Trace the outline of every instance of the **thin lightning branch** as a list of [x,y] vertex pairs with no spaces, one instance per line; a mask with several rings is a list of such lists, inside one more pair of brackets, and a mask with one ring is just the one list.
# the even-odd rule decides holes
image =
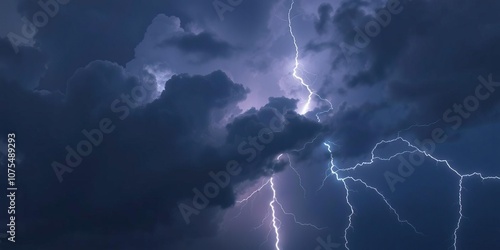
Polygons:
[[296,169],[296,168],[293,167],[291,159],[289,155],[287,153],[286,155],[287,157],[289,162],[289,166],[295,173],[298,178],[299,182],[299,185],[303,191],[304,197],[305,199],[307,191],[306,190],[302,183],[302,179],[299,173]]
[[269,229],[269,230],[266,237],[266,240],[261,243],[259,247],[259,249],[267,242],[269,241],[269,238],[273,230],[272,226],[270,224]]
[[303,145],[304,146],[298,149],[294,149],[290,151],[292,152],[300,152],[304,150],[305,150],[305,148],[309,145],[313,143],[318,139],[319,135],[316,135],[315,138],[314,138],[310,141],[307,142]]
[[277,200],[276,199],[276,203],[280,206],[281,211],[286,215],[291,216],[294,220],[295,223],[299,225],[304,226],[311,227],[317,230],[323,230],[327,228],[325,227],[320,227],[310,223],[306,223],[298,221],[296,215],[292,213],[286,211],[281,203]]
[[350,168],[339,169],[338,171],[341,172],[355,170],[359,167],[360,167],[373,164],[376,160],[385,161],[389,161],[400,155],[402,155],[408,153],[414,153],[418,151],[416,149],[412,150],[408,150],[400,152],[397,153],[387,158],[384,158],[376,156],[375,153],[379,146],[392,143],[398,141],[399,136],[398,138],[393,139],[389,140],[382,140],[376,144],[372,150],[371,151],[371,157],[369,161],[358,163],[354,166]]
[[382,198],[385,203],[396,217],[398,221],[399,222],[405,224],[409,226],[413,229],[415,233],[422,235],[424,234],[420,232],[416,229],[416,227],[406,220],[401,219],[401,218],[396,209],[392,206],[381,192],[377,189],[372,186],[369,185],[365,182],[360,179],[350,178],[352,177],[346,177],[346,179],[349,179],[358,182],[362,183],[365,187],[374,191]]
[[245,198],[241,200],[236,201],[237,204],[245,203],[249,200],[255,195],[259,192],[270,183],[270,180],[267,180],[265,183],[256,190],[251,193],[250,195]]
[[269,184],[270,181],[268,179],[264,184],[254,191],[249,195],[245,198],[241,200],[237,200],[236,203],[241,205],[239,209],[239,213],[232,218],[235,219],[242,215],[243,210],[248,203],[248,201],[254,197],[257,194],[265,187]]
[[265,222],[269,217],[270,216],[270,212],[268,209],[268,213],[267,211],[266,215],[262,220],[260,225],[254,228],[254,230],[256,230],[264,226]]
[[413,129],[411,128],[420,127],[429,127],[433,125],[434,125],[440,121],[440,119],[437,120],[431,123],[427,124],[419,124],[413,125],[409,127],[398,132],[397,136],[400,137],[402,132],[403,132]]

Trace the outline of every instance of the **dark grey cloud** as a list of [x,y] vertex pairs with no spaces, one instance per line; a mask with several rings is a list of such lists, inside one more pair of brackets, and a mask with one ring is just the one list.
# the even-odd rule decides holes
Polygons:
[[163,42],[160,46],[172,46],[177,48],[184,52],[197,55],[199,57],[197,63],[205,63],[212,59],[220,57],[229,57],[234,51],[234,47],[228,43],[217,39],[211,34],[206,32],[203,32],[199,34],[187,34],[183,36],[170,38]]
[[7,39],[0,39],[0,73],[6,81],[11,81],[21,85],[27,89],[33,89],[38,86],[38,82],[45,72],[45,68],[47,61],[47,57],[43,53],[36,49],[28,47],[21,47],[18,52],[20,55],[17,54],[10,43]]
[[318,9],[318,13],[319,17],[315,24],[316,31],[320,34],[321,34],[325,33],[328,26],[331,22],[333,11],[333,7],[329,4],[323,3]]

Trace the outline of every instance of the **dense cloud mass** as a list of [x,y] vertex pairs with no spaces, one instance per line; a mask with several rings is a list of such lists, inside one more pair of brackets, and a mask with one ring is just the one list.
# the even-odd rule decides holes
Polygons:
[[[93,2],[50,0],[47,23],[38,28],[31,43],[19,44],[6,34],[0,40],[0,171],[7,173],[7,134],[16,133],[16,182],[19,190],[16,200],[16,244],[1,239],[0,249],[118,249],[276,249],[275,226],[281,231],[280,250],[325,249],[325,243],[343,250],[347,231],[350,249],[447,249],[454,246],[454,232],[460,249],[499,249],[500,223],[498,193],[500,182],[461,178],[443,162],[437,162],[417,152],[400,140],[373,149],[377,142],[401,136],[456,168],[461,173],[481,172],[487,176],[498,175],[500,74],[497,61],[500,56],[500,2],[404,0],[365,1],[361,0],[315,1],[288,1],[138,1],[134,0]],[[35,1],[18,0],[17,10],[26,29],[43,7]],[[381,155],[373,164],[352,175],[365,181],[339,181],[350,172],[334,175],[329,171],[353,167],[358,161],[368,163],[375,153]],[[467,216],[455,233],[459,210]],[[5,212],[0,213],[0,226],[10,222]],[[308,112],[300,112],[309,98],[313,98]],[[380,160],[402,150],[406,153],[384,161]],[[456,199],[463,184],[463,204]],[[9,206],[9,200],[2,200],[0,212]],[[281,216],[277,227],[269,217]],[[354,230],[344,230],[352,218]],[[0,185],[7,188],[7,179],[2,177]],[[23,29],[10,29],[22,37]],[[312,228],[305,220],[322,227]],[[241,200],[253,194],[250,202]],[[269,189],[272,176],[274,193]]]
[[[66,94],[43,94],[22,89],[16,82],[2,81],[2,100],[10,104],[3,106],[1,113],[9,117],[8,123],[2,125],[2,132],[8,133],[11,128],[16,128],[16,133],[25,135],[18,142],[27,144],[21,173],[29,177],[25,185],[44,186],[41,190],[26,190],[26,197],[18,202],[28,204],[20,213],[37,222],[21,225],[28,244],[64,247],[75,242],[62,240],[67,237],[77,241],[76,234],[83,239],[93,239],[82,245],[81,249],[107,246],[99,243],[98,237],[116,237],[143,230],[152,230],[158,227],[166,228],[166,233],[179,234],[173,215],[179,201],[190,198],[192,188],[210,181],[208,173],[224,170],[227,162],[233,160],[240,161],[244,170],[233,180],[232,184],[269,174],[270,160],[275,154],[293,148],[319,131],[320,125],[293,114],[294,102],[285,98],[272,99],[266,107],[239,115],[236,104],[244,99],[248,90],[240,84],[232,82],[224,72],[218,71],[205,76],[175,75],[165,84],[165,88],[160,97],[150,102],[146,101],[150,96],[146,90],[157,91],[147,87],[148,82],[127,74],[120,65],[104,61],[94,61],[84,68],[78,69],[68,81]],[[280,117],[284,120],[276,119],[280,131],[273,135],[275,142],[247,162],[237,151],[238,144],[249,137],[258,135],[260,129],[268,127],[268,121],[274,117]],[[110,121],[109,134],[103,133],[102,143],[93,148],[92,154],[78,161],[71,157],[69,161],[65,154],[78,148],[79,141],[89,134],[96,140],[95,129],[105,120]],[[211,206],[227,207],[234,203],[234,194],[231,188],[226,188],[224,193],[211,202]],[[54,166],[53,158],[64,166],[77,161],[74,168]],[[53,166],[63,182],[59,184],[50,168],[40,166]],[[222,120],[232,113],[231,123],[225,125]],[[293,115],[285,117],[281,112],[284,107]],[[37,201],[36,197],[44,197],[51,193],[50,200],[42,199]],[[143,88],[142,94],[134,94],[136,87]],[[40,227],[50,229],[39,232]],[[47,235],[58,235],[57,239]]]

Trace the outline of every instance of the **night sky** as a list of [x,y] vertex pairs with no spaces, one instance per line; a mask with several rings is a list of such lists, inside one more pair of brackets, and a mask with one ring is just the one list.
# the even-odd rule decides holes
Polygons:
[[[0,232],[0,249],[41,250],[196,250],[203,249],[240,250],[449,250],[500,250],[500,97],[500,1],[463,0],[183,0],[118,0],[96,1],[72,0],[7,0],[0,2]],[[15,204],[15,244],[9,231],[9,134],[15,134],[16,197]]]

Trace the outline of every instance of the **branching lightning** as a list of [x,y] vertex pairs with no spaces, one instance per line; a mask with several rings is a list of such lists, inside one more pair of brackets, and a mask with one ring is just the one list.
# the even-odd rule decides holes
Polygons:
[[[349,229],[353,228],[352,223],[352,218],[354,214],[354,209],[349,199],[349,194],[350,190],[347,183],[347,179],[353,182],[357,182],[363,184],[367,188],[373,190],[384,202],[388,207],[391,212],[396,216],[398,222],[403,223],[407,225],[413,229],[416,232],[414,233],[423,234],[417,230],[416,227],[406,220],[401,219],[401,217],[395,208],[391,205],[386,197],[376,188],[367,184],[367,183],[360,179],[351,177],[350,176],[344,177],[339,177],[339,172],[345,171],[347,169],[339,169],[335,166],[332,152],[331,145],[327,143],[324,143],[330,155],[330,160],[329,167],[330,173],[325,178],[322,185],[323,186],[327,178],[333,175],[337,180],[342,182],[345,188],[346,192],[346,202],[350,208],[349,221],[347,226],[344,231],[344,235],[345,245],[346,249],[349,249],[348,242],[348,233]],[[387,160],[397,156],[395,156],[388,158],[382,158],[374,156],[374,152],[376,148],[372,149],[372,159],[368,162],[364,162],[355,166],[360,166],[373,163],[375,159],[380,159]],[[377,144],[377,148],[378,147],[381,143]]]
[[[390,204],[383,194],[373,187],[368,185],[360,179],[356,179],[351,177],[339,177],[337,173],[344,172],[349,172],[357,170],[359,168],[373,164],[376,161],[389,161],[400,155],[406,154],[419,153],[424,155],[437,163],[441,163],[447,166],[447,168],[459,178],[458,191],[458,201],[459,207],[457,223],[453,233],[453,248],[457,250],[458,235],[463,217],[463,201],[462,197],[463,183],[463,179],[471,177],[478,177],[482,180],[500,180],[500,176],[485,176],[481,173],[475,172],[466,174],[462,174],[451,166],[448,160],[439,159],[412,144],[407,140],[401,137],[399,132],[397,137],[391,140],[383,140],[376,144],[371,153],[371,159],[368,161],[356,164],[354,167],[341,169],[334,171],[332,166],[330,169],[337,179],[345,183],[345,180],[350,180],[360,182],[366,187],[375,191],[384,201],[392,212],[396,215],[399,222],[404,223],[412,227],[415,232],[421,234],[421,233],[417,231],[415,227],[406,220],[402,220],[397,212]],[[398,142],[398,141],[406,144],[406,145],[413,150],[407,150],[395,153],[391,156],[386,158],[375,156],[375,151],[380,145]],[[329,145],[325,143],[330,154],[332,153]],[[351,226],[351,218],[349,218],[349,225],[347,229]],[[332,160],[329,165],[333,166]],[[346,239],[347,240],[347,235],[345,235]],[[351,207],[351,213],[352,211],[352,205]],[[352,212],[350,216],[352,216]],[[347,249],[347,243],[346,244]]]

